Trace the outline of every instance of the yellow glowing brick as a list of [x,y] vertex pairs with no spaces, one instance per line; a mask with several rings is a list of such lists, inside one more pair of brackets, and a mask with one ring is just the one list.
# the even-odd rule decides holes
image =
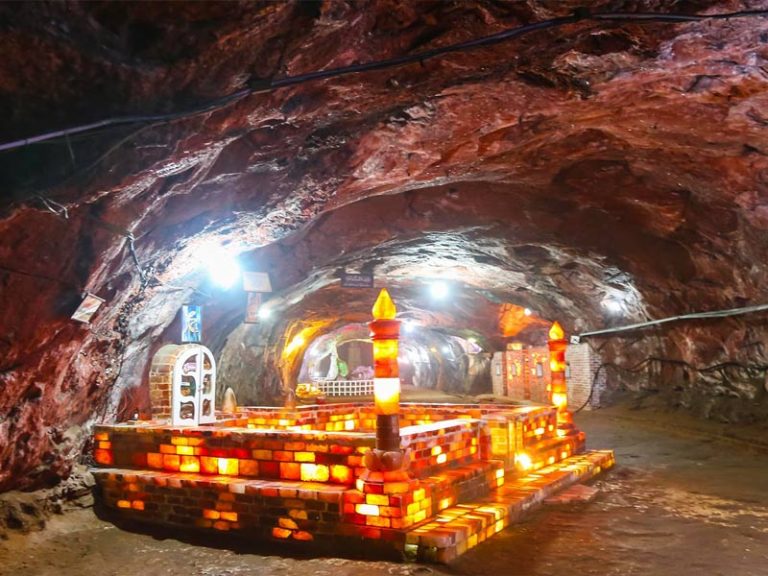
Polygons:
[[223,511],[219,514],[221,515],[221,519],[224,520],[231,522],[237,522],[238,518],[238,514],[235,512],[227,511]]
[[388,482],[383,485],[383,490],[385,494],[395,494],[406,493],[410,491],[410,486],[408,482]]
[[496,478],[504,478],[505,474],[505,473],[504,469],[499,469],[495,471]]
[[543,435],[545,432],[545,428],[541,427],[538,428],[534,430],[534,432],[535,435],[540,436],[538,435]]
[[363,492],[365,487],[365,482],[361,479],[359,478],[355,480],[355,485],[357,490],[361,492]]
[[219,458],[218,463],[218,473],[221,475],[226,475],[237,476],[239,472],[239,460],[232,458]]
[[436,459],[436,460],[438,464],[442,464],[446,462],[447,460],[447,454],[446,454],[442,453],[444,454],[439,454]]
[[185,437],[174,437],[171,439],[171,443],[178,446],[179,445],[188,445],[188,439]]
[[194,456],[182,456],[179,469],[181,472],[196,473],[200,472],[200,463],[198,457]]
[[176,453],[180,455],[194,455],[194,447],[188,446],[176,446]]
[[440,446],[436,446],[431,449],[431,453],[433,456],[441,454],[443,451],[442,447]]
[[376,516],[367,516],[366,521],[366,525],[371,526],[384,528],[388,528],[391,526],[389,518]]
[[123,509],[131,508],[131,502],[127,500],[118,500],[117,503],[117,507],[120,508],[125,508]]
[[372,504],[382,506],[389,506],[389,498],[387,495],[371,494],[366,494],[366,504]]
[[353,420],[349,420],[344,423],[344,426],[345,430],[350,431],[355,429],[355,423]]
[[356,512],[359,514],[369,516],[379,516],[379,506],[375,505],[367,504],[357,504],[355,507]]
[[415,523],[421,522],[425,520],[426,518],[427,512],[426,510],[422,510],[413,515],[413,519]]
[[412,516],[416,514],[419,510],[419,504],[416,502],[414,502],[407,505],[406,512],[408,516]]
[[218,520],[220,517],[220,512],[215,510],[207,509],[203,509],[203,517],[207,519],[214,520]]
[[442,510],[449,507],[454,504],[454,502],[453,498],[449,497],[448,498],[444,498],[439,502],[438,509]]
[[426,493],[425,489],[421,488],[416,490],[415,490],[413,494],[413,498],[414,502],[418,502],[424,499],[426,495]]
[[315,462],[315,454],[312,452],[296,452],[294,455],[294,460],[298,462],[305,462],[310,463]]
[[468,548],[471,548],[477,545],[478,541],[478,535],[476,534],[472,534],[468,539],[467,544]]
[[305,463],[301,465],[301,481],[307,481],[326,482],[329,480],[330,472],[328,465],[321,465]]

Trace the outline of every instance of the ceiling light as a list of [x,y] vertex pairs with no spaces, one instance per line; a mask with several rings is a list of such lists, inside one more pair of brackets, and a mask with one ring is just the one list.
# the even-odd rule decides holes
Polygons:
[[263,320],[269,319],[272,315],[272,309],[267,307],[262,306],[258,311],[258,317]]
[[614,299],[607,299],[602,302],[603,307],[609,312],[614,314],[622,312],[622,304],[618,301]]
[[438,300],[442,300],[446,298],[449,293],[449,289],[448,284],[443,281],[435,281],[430,284],[430,293],[432,297]]
[[530,316],[532,314],[532,310],[528,308],[525,308],[524,311],[524,315],[526,316]]
[[206,268],[211,279],[215,284],[225,289],[232,287],[240,278],[241,272],[239,264],[235,256],[219,244],[208,244],[201,249],[199,257],[202,265]]

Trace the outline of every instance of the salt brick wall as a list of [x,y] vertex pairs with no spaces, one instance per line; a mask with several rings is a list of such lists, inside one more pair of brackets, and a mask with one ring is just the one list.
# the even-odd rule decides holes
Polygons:
[[[589,396],[595,375],[600,365],[600,356],[593,351],[587,343],[567,346],[565,358],[570,370],[570,376],[567,380],[568,394],[568,404],[570,409],[577,409],[586,403]],[[587,408],[599,406],[600,394],[605,385],[605,373],[602,372],[596,383],[593,393]]]

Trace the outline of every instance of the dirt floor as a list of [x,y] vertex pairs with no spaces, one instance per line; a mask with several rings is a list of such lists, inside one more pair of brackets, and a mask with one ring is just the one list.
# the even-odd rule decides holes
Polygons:
[[577,415],[577,424],[587,432],[590,447],[616,449],[618,467],[594,484],[602,490],[595,502],[565,507],[545,507],[457,560],[452,566],[426,566],[329,558],[301,559],[259,554],[246,550],[205,547],[171,536],[160,537],[122,530],[95,517],[90,509],[53,517],[45,531],[0,540],[0,576],[126,576],[144,574],[155,576],[258,576],[294,574],[304,576],[401,575],[425,576],[429,574],[558,575],[567,574],[681,576],[695,575],[768,576],[768,452],[754,444],[727,438],[728,428],[697,423],[674,415],[618,407]]

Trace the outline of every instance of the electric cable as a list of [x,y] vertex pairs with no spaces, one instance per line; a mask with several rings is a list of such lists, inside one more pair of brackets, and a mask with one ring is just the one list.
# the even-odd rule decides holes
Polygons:
[[603,22],[629,22],[646,23],[651,22],[680,23],[768,16],[768,10],[754,10],[715,14],[694,15],[651,13],[627,13],[617,12],[591,13],[587,8],[577,9],[571,16],[555,18],[504,30],[497,33],[408,55],[358,64],[315,71],[276,79],[256,80],[248,87],[188,110],[171,113],[112,117],[86,124],[39,134],[0,144],[0,151],[5,151],[85,132],[92,132],[110,126],[139,123],[164,123],[182,118],[191,117],[219,109],[253,94],[270,92],[280,88],[302,84],[306,82],[418,63],[447,54],[493,45],[517,38],[529,33],[586,21]]

